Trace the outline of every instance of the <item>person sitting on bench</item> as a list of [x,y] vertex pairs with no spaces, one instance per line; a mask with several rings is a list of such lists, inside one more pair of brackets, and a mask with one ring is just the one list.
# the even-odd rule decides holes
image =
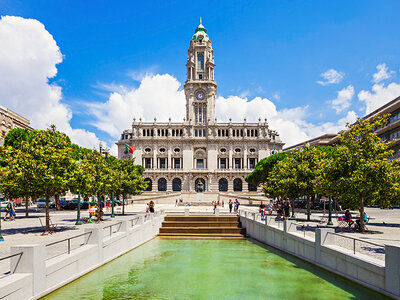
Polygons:
[[354,221],[352,220],[352,216],[349,209],[348,208],[345,212],[345,214],[344,221],[348,224],[349,228],[354,224]]
[[[359,219],[357,220],[356,221],[356,227],[357,229],[360,228],[361,213],[361,209],[359,209],[360,215]],[[364,212],[364,227],[365,225],[368,221],[368,217],[365,211]]]

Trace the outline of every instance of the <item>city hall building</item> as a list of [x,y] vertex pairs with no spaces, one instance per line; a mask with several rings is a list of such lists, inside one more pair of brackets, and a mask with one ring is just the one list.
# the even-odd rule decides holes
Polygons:
[[[244,123],[218,123],[215,117],[215,101],[217,89],[217,84],[214,80],[214,72],[215,66],[212,45],[206,30],[200,22],[190,42],[186,64],[187,72],[187,79],[184,85],[184,89],[186,100],[186,116],[182,123],[168,122],[142,122],[141,117],[139,120],[133,119],[132,128],[123,132],[118,143],[118,158],[123,159],[135,159],[135,163],[142,165],[146,169],[144,175],[149,184],[148,191],[225,192],[257,192],[257,187],[247,184],[245,178],[252,170],[258,161],[276,152],[280,152],[284,144],[275,130],[270,129],[266,119],[259,119],[257,123],[248,123],[245,118]],[[133,146],[137,150],[132,154],[126,152],[126,144]]]

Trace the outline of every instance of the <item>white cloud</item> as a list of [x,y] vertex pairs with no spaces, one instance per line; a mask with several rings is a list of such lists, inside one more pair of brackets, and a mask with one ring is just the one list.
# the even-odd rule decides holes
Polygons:
[[354,86],[350,85],[337,92],[337,98],[330,101],[332,105],[332,107],[336,110],[336,114],[341,112],[349,107],[351,103],[351,99],[353,98],[354,94]]
[[335,84],[340,83],[344,76],[344,73],[339,72],[334,69],[330,69],[320,75],[324,80],[325,81],[317,81],[318,84],[323,85]]
[[111,94],[106,103],[87,104],[89,108],[90,113],[96,116],[97,120],[92,125],[116,138],[120,135],[123,130],[131,128],[132,119],[136,118],[138,122],[140,117],[145,121],[151,121],[156,117],[158,121],[168,121],[169,117],[173,120],[183,121],[183,117],[185,117],[185,106],[186,102],[184,92],[181,88],[181,83],[175,78],[168,74],[158,75],[147,75],[142,79],[138,88],[125,88]]
[[365,114],[368,114],[375,110],[381,106],[400,96],[400,84],[393,82],[386,86],[382,83],[380,84],[374,84],[372,87],[372,91],[363,90],[358,93],[358,97],[360,101],[365,102]]
[[81,129],[72,129],[69,123],[72,117],[72,112],[66,105],[61,103],[62,93],[61,87],[55,84],[50,84],[49,79],[55,77],[57,73],[57,64],[62,62],[63,56],[53,36],[45,29],[44,25],[37,20],[11,16],[3,16],[0,20],[0,94],[1,104],[31,120],[31,124],[34,128],[43,129],[54,123],[58,129],[68,134],[73,142],[88,147],[92,147],[98,144],[99,140],[94,133]]
[[374,75],[373,73],[373,81],[374,83],[378,83],[384,80],[391,78],[392,76],[395,72],[391,70],[387,67],[385,63],[377,65],[377,71]]

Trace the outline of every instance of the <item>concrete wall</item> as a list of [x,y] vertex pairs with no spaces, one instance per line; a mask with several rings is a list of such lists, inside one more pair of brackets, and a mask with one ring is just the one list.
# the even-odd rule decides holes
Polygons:
[[118,225],[118,231],[114,233],[110,236],[106,236],[108,231],[97,225],[90,228],[85,228],[85,232],[91,233],[86,236],[86,244],[76,249],[72,250],[70,254],[63,254],[53,258],[46,260],[46,249],[45,245],[24,245],[12,247],[11,250],[12,254],[23,252],[19,263],[17,264],[18,256],[11,260],[11,271],[16,266],[15,273],[0,279],[0,299],[37,299],[72,281],[81,276],[95,269],[151,239],[155,237],[158,233],[165,215],[162,213],[155,215],[152,214],[147,217],[141,216],[133,222],[129,220],[114,223]]
[[317,228],[315,232],[315,238],[304,236],[300,233],[293,232],[289,232],[290,225],[292,221],[284,221],[281,228],[268,225],[268,217],[266,223],[254,219],[254,214],[242,211],[240,211],[240,218],[243,227],[246,228],[246,232],[250,237],[312,263],[382,293],[395,298],[400,299],[400,247],[390,246],[385,246],[385,261],[378,260],[361,255],[352,253],[346,249],[335,246],[335,236],[327,233],[334,232],[334,228]]

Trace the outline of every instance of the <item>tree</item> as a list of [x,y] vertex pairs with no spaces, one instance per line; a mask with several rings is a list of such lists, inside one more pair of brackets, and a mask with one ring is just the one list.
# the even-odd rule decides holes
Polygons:
[[127,195],[137,195],[143,191],[147,188],[147,184],[144,180],[143,176],[142,176],[145,169],[142,166],[134,164],[134,160],[117,160],[117,167],[119,171],[118,173],[120,177],[121,183],[117,191],[117,195],[122,195],[123,211],[123,215],[125,212],[125,200]]
[[259,161],[256,165],[254,169],[245,179],[247,182],[256,186],[266,183],[268,181],[269,175],[275,165],[280,161],[284,160],[288,154],[289,153],[283,152],[279,153],[277,153],[269,156]]
[[50,198],[58,194],[62,194],[67,188],[68,181],[74,165],[70,155],[71,151],[71,142],[67,135],[56,130],[56,128],[53,124],[48,130],[40,130],[34,131],[30,143],[22,142],[21,147],[22,153],[31,159],[31,163],[28,168],[21,171],[23,174],[31,173],[32,179],[32,188],[38,191],[39,195],[46,198],[46,231],[49,231],[50,227],[49,202]]
[[307,220],[310,221],[310,205],[311,199],[315,193],[315,180],[317,173],[317,167],[318,161],[322,156],[320,148],[313,146],[303,146],[303,147],[290,153],[285,159],[278,162],[269,174],[269,182],[264,187],[264,191],[270,195],[277,195],[291,199],[297,198],[301,196],[307,196]]
[[400,176],[399,165],[397,162],[393,163],[389,159],[393,152],[390,148],[392,143],[383,141],[377,136],[376,132],[379,128],[383,128],[387,124],[388,116],[378,116],[371,120],[359,119],[354,125],[347,124],[348,130],[341,131],[339,137],[339,144],[337,147],[337,153],[332,157],[321,162],[321,169],[317,180],[320,190],[325,190],[339,198],[343,206],[350,208],[360,208],[360,229],[363,233],[365,230],[363,214],[365,205],[385,205],[398,203],[399,199],[399,188]]
[[[5,193],[8,198],[16,198],[20,197],[24,198],[25,202],[25,216],[28,217],[29,215],[29,203],[28,198],[33,198],[37,195],[37,191],[29,189],[31,179],[29,174],[22,174],[25,176],[18,176],[12,173],[6,173],[9,177],[3,181],[7,182],[4,186]],[[26,129],[19,128],[15,128],[10,130],[5,137],[4,142],[5,147],[10,147],[14,149],[21,149],[22,142],[29,142],[32,138],[33,133]],[[19,166],[21,169],[23,165],[30,162],[22,155],[16,155],[19,151],[9,151],[8,154],[14,156],[13,162],[9,169]],[[6,164],[3,158],[3,166],[7,165]],[[8,172],[5,169],[4,172]],[[11,184],[14,182],[16,184]]]

